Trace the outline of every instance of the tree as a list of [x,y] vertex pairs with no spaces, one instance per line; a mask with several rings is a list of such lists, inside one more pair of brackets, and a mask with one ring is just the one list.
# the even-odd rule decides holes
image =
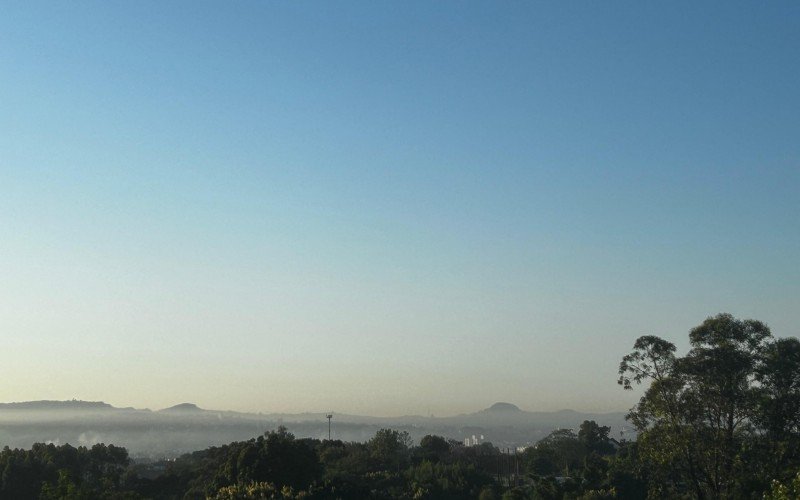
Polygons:
[[611,458],[605,484],[615,489],[618,500],[638,500],[647,497],[647,476],[648,470],[643,466],[645,465],[639,456],[638,442],[624,441],[615,455]]
[[758,395],[763,411],[759,416],[759,423],[771,437],[777,440],[783,440],[789,436],[800,431],[800,341],[795,338],[787,338],[777,340],[766,347],[763,352],[762,362],[757,370],[756,378],[760,385]]
[[405,462],[408,454],[408,450],[412,442],[411,438],[407,431],[399,431],[391,429],[380,429],[370,441],[369,446],[371,456],[380,467],[399,470],[401,464]]
[[700,456],[711,490],[709,495],[716,498],[733,496],[736,475],[735,466],[737,451],[741,448],[743,433],[737,433],[756,418],[756,401],[753,383],[760,355],[766,347],[766,340],[771,337],[770,329],[761,322],[753,320],[737,320],[729,314],[721,314],[705,321],[690,332],[691,351],[679,361],[679,369],[685,376],[686,385],[682,394],[686,409],[695,412],[690,419],[697,435],[708,452]]
[[590,453],[594,452],[601,455],[606,455],[614,453],[614,449],[609,440],[610,427],[606,426],[600,426],[593,420],[590,421],[586,420],[580,426],[578,434],[578,439]]
[[628,415],[640,433],[638,443],[642,458],[654,468],[651,486],[657,486],[679,490],[687,483],[697,498],[730,498],[743,495],[753,487],[746,485],[754,449],[760,445],[764,433],[783,437],[796,432],[798,418],[792,411],[800,405],[800,348],[795,359],[796,339],[773,341],[770,330],[764,323],[754,320],[740,320],[727,313],[708,318],[689,332],[691,350],[683,357],[676,357],[674,344],[654,336],[640,337],[634,345],[634,351],[624,357],[620,365],[618,382],[627,390],[635,384],[651,383],[638,403]]
[[272,482],[279,487],[288,486],[299,489],[304,488],[321,478],[323,472],[319,458],[311,443],[306,440],[298,440],[281,425],[277,431],[271,431],[260,437],[257,441],[258,446],[253,477],[247,479]]
[[557,429],[538,442],[534,448],[526,449],[523,458],[529,471],[541,476],[554,475],[562,475],[569,476],[571,472],[582,468],[586,452],[574,431],[570,429]]
[[584,459],[583,469],[581,473],[584,486],[594,489],[599,488],[602,482],[606,476],[609,468],[608,464],[597,452],[590,452]]
[[756,465],[747,469],[755,487],[765,488],[769,479],[784,481],[789,480],[793,471],[800,467],[800,341],[795,338],[785,338],[769,343],[762,354],[762,359],[756,373],[756,401],[759,411],[755,414],[753,424],[762,432],[762,439],[754,444],[748,451]]
[[450,453],[450,443],[444,438],[440,436],[430,435],[425,435],[420,441],[417,454],[420,459],[435,462],[440,461]]

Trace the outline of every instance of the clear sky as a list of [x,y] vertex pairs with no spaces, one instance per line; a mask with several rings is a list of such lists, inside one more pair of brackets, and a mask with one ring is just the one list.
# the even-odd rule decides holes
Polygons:
[[800,331],[800,2],[255,2],[3,2],[0,34],[0,401],[79,398],[154,409],[190,400],[205,408],[257,411],[335,411],[378,415],[459,413],[507,400],[525,409],[627,410],[636,398],[615,385],[618,362],[640,334],[659,334],[685,349],[688,329],[719,311],[766,321],[778,337]]

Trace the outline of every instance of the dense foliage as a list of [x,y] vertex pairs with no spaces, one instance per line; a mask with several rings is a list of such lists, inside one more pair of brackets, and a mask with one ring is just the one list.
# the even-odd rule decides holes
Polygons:
[[637,442],[639,466],[647,471],[649,492],[652,497],[690,496],[694,498],[760,498],[772,480],[788,481],[800,467],[800,343],[796,338],[775,339],[766,325],[756,320],[739,320],[728,314],[720,314],[705,321],[690,332],[691,350],[683,357],[676,357],[674,344],[654,336],[641,337],[636,341],[633,352],[624,357],[620,367],[619,383],[630,389],[633,383],[649,382],[649,386],[629,417],[640,432]]
[[10,449],[6,447],[0,454],[0,498],[26,499],[31,498],[53,499],[60,498],[99,498],[111,496],[122,490],[121,484],[129,464],[127,451],[123,448],[98,444],[90,448],[83,447],[75,448],[69,445],[57,446],[50,444],[34,444],[30,450]]
[[609,438],[610,428],[585,420],[578,430],[557,429],[533,446],[519,452],[503,452],[489,443],[469,447],[431,434],[414,446],[407,432],[381,429],[366,443],[294,438],[284,427],[250,440],[202,450],[165,463],[132,464],[124,448],[99,444],[90,448],[36,444],[29,450],[4,448],[0,454],[0,498],[21,499],[143,499],[209,498],[218,500],[256,498],[295,499],[426,499],[656,499],[665,498],[730,499],[762,498],[782,500],[800,498],[800,343],[796,338],[774,339],[765,324],[724,314],[708,319],[690,333],[691,350],[683,357],[676,356],[674,344],[654,336],[641,337],[621,363],[619,383],[626,388],[645,382],[644,395],[628,416],[640,432],[635,442],[619,442]]

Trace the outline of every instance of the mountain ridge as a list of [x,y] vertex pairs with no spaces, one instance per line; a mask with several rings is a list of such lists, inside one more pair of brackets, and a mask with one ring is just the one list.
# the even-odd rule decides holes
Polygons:
[[[504,414],[537,416],[574,414],[581,415],[614,415],[627,413],[624,411],[596,412],[565,409],[544,411],[540,410],[536,411],[524,410],[512,403],[504,402],[496,402],[488,407],[469,413],[464,413],[447,416],[426,416],[411,414],[392,416],[378,416],[344,413],[334,413],[334,418],[359,418],[372,419],[376,421],[416,419],[429,420],[444,420],[489,414]],[[149,408],[118,407],[102,401],[73,400],[37,400],[13,402],[0,402],[0,410],[67,410],[71,409],[90,410],[133,411],[152,412]],[[324,416],[330,412],[324,411],[309,411],[296,413],[284,412],[245,412],[233,410],[204,409],[192,402],[183,402],[156,411],[156,413],[173,412],[187,412],[238,415],[247,415],[260,418],[267,417],[305,417],[315,419]]]
[[5,409],[22,409],[33,410],[56,409],[122,409],[101,401],[86,401],[73,399],[71,400],[40,400],[16,402],[12,402],[0,403],[0,410]]

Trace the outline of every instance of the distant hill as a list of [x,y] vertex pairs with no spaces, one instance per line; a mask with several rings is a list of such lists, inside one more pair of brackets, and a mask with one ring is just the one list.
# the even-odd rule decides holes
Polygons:
[[195,404],[191,403],[181,403],[165,409],[160,410],[160,412],[179,412],[183,413],[194,412],[203,412],[207,411],[200,408]]
[[[29,447],[36,442],[69,443],[76,446],[90,446],[96,443],[116,444],[128,448],[133,456],[160,457],[176,457],[183,453],[252,438],[281,425],[285,426],[298,437],[327,438],[327,420],[324,413],[288,414],[284,413],[260,414],[202,409],[193,403],[185,402],[157,411],[113,407],[106,402],[73,401],[37,401],[0,404],[0,446]],[[332,437],[346,441],[365,441],[371,439],[380,428],[392,428],[406,431],[417,441],[427,434],[433,434],[460,441],[489,442],[502,447],[526,446],[536,442],[558,427],[577,429],[584,420],[593,420],[602,425],[610,426],[612,437],[633,437],[622,412],[599,414],[563,410],[554,412],[526,411],[509,402],[497,402],[484,409],[471,413],[445,417],[420,416],[376,417],[334,413],[332,424]]]
[[114,409],[114,407],[104,402],[100,402],[73,400],[62,401],[46,400],[19,402],[4,403],[0,403],[0,410],[72,410],[76,409],[83,410],[91,410]]
[[520,408],[513,404],[504,402],[497,402],[490,407],[483,411],[502,412],[521,412]]

